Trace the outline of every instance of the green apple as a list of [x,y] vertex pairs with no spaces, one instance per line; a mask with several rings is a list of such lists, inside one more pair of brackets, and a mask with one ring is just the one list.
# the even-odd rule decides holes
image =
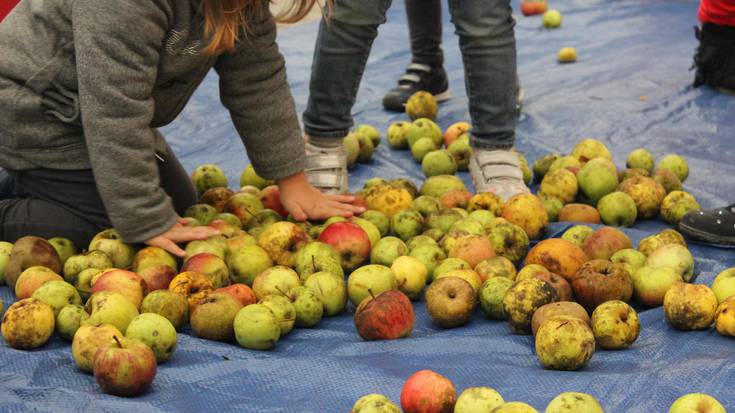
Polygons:
[[419,234],[423,231],[424,219],[422,215],[417,211],[408,209],[397,212],[391,219],[391,232],[401,239],[405,241]]
[[603,409],[595,398],[588,394],[576,392],[565,392],[558,395],[550,402],[546,408],[545,413],[605,413]]
[[374,146],[372,141],[369,137],[358,132],[354,132],[354,134],[357,138],[359,149],[357,161],[362,163],[369,162],[372,158],[374,150]]
[[469,213],[468,218],[477,221],[481,223],[484,227],[491,223],[496,217],[491,211],[485,210],[476,210]]
[[[306,277],[302,274],[309,269],[313,270],[316,266],[315,262],[317,259],[322,260],[330,259],[334,261],[340,262],[341,258],[339,254],[331,245],[318,241],[312,241],[299,248],[294,257],[294,268],[298,274],[302,275],[302,279]],[[315,270],[308,273],[316,272]]]
[[214,218],[218,213],[218,212],[213,206],[202,203],[194,204],[187,208],[184,214],[184,217],[190,217],[194,218],[199,221],[203,225],[208,225]]
[[435,228],[440,230],[444,233],[448,233],[449,229],[455,222],[464,218],[459,212],[453,209],[449,209],[447,210],[443,210],[437,213],[432,214],[428,216],[425,223],[428,229],[433,229]]
[[130,323],[124,337],[139,340],[152,349],[158,363],[162,363],[170,359],[176,349],[177,343],[177,335],[176,330],[168,319],[156,313],[143,313],[134,318]]
[[635,202],[628,194],[619,191],[615,191],[604,196],[598,201],[597,206],[601,219],[606,225],[617,226],[630,226],[634,224],[637,217],[637,210]]
[[355,130],[355,132],[364,135],[370,139],[374,147],[376,147],[380,144],[381,140],[381,136],[379,131],[374,127],[370,125],[366,124],[360,124]]
[[686,214],[692,211],[697,211],[701,210],[701,207],[694,197],[689,193],[682,191],[672,191],[662,200],[660,213],[663,219],[674,226],[676,226]]
[[92,295],[86,304],[86,309],[90,316],[84,323],[92,325],[111,324],[124,334],[129,324],[135,317],[139,315],[138,310],[132,302],[124,296],[116,292],[103,291]]
[[481,308],[487,318],[498,320],[502,320],[506,318],[503,306],[503,298],[514,282],[513,280],[503,277],[493,277],[484,282],[479,292],[479,300]]
[[437,213],[443,208],[440,202],[437,198],[430,196],[421,195],[413,200],[411,204],[411,208],[421,213],[425,218],[432,214]]
[[676,400],[669,408],[669,413],[690,413],[694,412],[701,413],[727,413],[724,407],[718,400],[711,396],[703,393],[689,393]]
[[89,314],[84,309],[81,305],[74,304],[70,304],[61,308],[61,309],[56,317],[56,322],[55,326],[57,331],[62,339],[69,341],[73,339],[74,335],[79,328],[81,324],[89,318]]
[[276,344],[280,337],[280,328],[278,319],[274,313],[267,307],[261,304],[251,304],[240,309],[235,317],[233,324],[236,339],[239,345],[247,349],[260,350],[267,350],[271,348]]
[[277,265],[267,269],[258,275],[253,282],[252,287],[257,299],[261,300],[269,294],[283,295],[293,287],[301,285],[299,275],[289,267]]
[[185,261],[194,256],[201,253],[207,253],[215,255],[223,260],[227,260],[227,250],[228,252],[227,244],[219,241],[219,237],[217,240],[194,240],[187,243],[185,250],[186,255],[184,261]]
[[712,285],[712,288],[720,304],[730,297],[735,296],[735,267],[721,271],[716,277]]
[[[274,181],[264,179],[257,175],[251,163],[242,172],[240,178],[240,187],[249,186],[253,186],[259,189],[262,189],[275,183]],[[225,185],[220,186],[227,186],[226,182]]]
[[321,301],[324,307],[324,314],[327,316],[333,316],[338,314],[344,310],[348,299],[347,288],[342,276],[327,272],[316,272],[305,279],[304,286],[313,290],[317,295]]
[[98,250],[94,250],[74,256],[68,258],[63,267],[64,278],[68,283],[77,284],[76,280],[78,276],[83,270],[92,268],[101,269],[99,270],[106,269],[113,267],[113,264],[106,252]]
[[354,133],[349,133],[343,140],[343,144],[345,148],[347,155],[347,165],[349,169],[356,163],[360,153],[360,146],[358,136],[358,134]]
[[619,263],[624,265],[629,274],[633,274],[640,268],[644,266],[647,258],[646,255],[634,249],[624,249],[618,251],[611,256],[610,261],[614,263]]
[[534,178],[536,182],[541,182],[544,176],[548,171],[552,163],[562,156],[557,153],[550,153],[538,158],[537,158],[533,165],[533,172]]
[[469,140],[462,140],[458,139],[453,142],[447,147],[447,151],[452,155],[457,166],[457,169],[461,171],[467,171],[469,163],[472,153],[472,149],[468,141]]
[[394,149],[404,149],[408,148],[408,137],[407,139],[408,132],[411,126],[411,122],[401,121],[399,122],[391,123],[387,131],[387,139],[390,146]]
[[287,294],[293,305],[295,312],[295,327],[303,328],[312,327],[318,324],[322,318],[324,313],[324,307],[317,293],[311,288],[303,286],[297,286],[288,291]]
[[216,165],[212,164],[204,164],[197,167],[193,172],[191,176],[192,181],[199,195],[203,194],[207,190],[211,188],[222,187],[228,187],[227,177],[222,169]]
[[611,161],[604,158],[595,158],[584,165],[580,170],[577,176],[580,191],[592,205],[596,205],[601,198],[606,195],[615,191],[618,185],[618,175],[613,163],[612,168],[607,164]]
[[57,316],[63,307],[67,305],[80,305],[82,301],[80,296],[75,287],[68,283],[63,281],[47,281],[33,292],[32,297],[40,300],[52,307],[55,316]]
[[468,218],[464,218],[453,223],[449,230],[450,234],[453,231],[463,231],[469,234],[474,235],[484,235],[485,233],[484,226],[479,221]]
[[258,274],[273,266],[273,262],[268,254],[264,249],[257,245],[249,245],[233,251],[228,256],[226,261],[230,271],[230,277],[234,283],[242,283],[251,286]]
[[407,134],[408,145],[412,148],[416,142],[422,138],[429,138],[437,148],[443,144],[443,138],[441,128],[433,121],[427,118],[419,118],[412,122]]
[[408,255],[409,251],[409,247],[400,239],[392,236],[388,236],[379,240],[372,249],[370,259],[371,264],[378,264],[387,266],[391,266],[396,259],[401,256]]
[[[418,235],[413,237],[406,242],[409,252],[421,245],[431,245],[438,246],[437,240],[427,235],[421,234],[423,235]],[[405,255],[407,254],[402,254]]]
[[14,244],[4,241],[0,241],[0,284],[5,284],[5,272],[10,256],[11,251]]
[[471,387],[465,389],[459,396],[454,407],[454,413],[468,413],[489,412],[505,403],[504,398],[495,390],[488,387]]
[[681,182],[684,183],[687,178],[689,173],[689,169],[688,165],[686,161],[681,155],[670,154],[665,156],[658,162],[657,168],[668,169],[675,173]]
[[370,264],[357,269],[348,277],[347,289],[349,298],[353,305],[357,306],[367,297],[371,295],[376,296],[382,292],[397,289],[398,285],[395,276],[389,267],[381,265]]
[[371,248],[375,246],[377,242],[381,239],[381,234],[379,229],[371,222],[367,220],[361,218],[353,217],[349,221],[356,224],[362,228],[366,233],[370,241]]
[[414,257],[423,263],[427,270],[427,276],[429,280],[434,280],[434,271],[441,261],[446,260],[446,254],[439,246],[431,245],[420,245],[410,252],[410,256]]
[[579,161],[576,157],[569,155],[563,156],[558,158],[552,162],[547,171],[545,175],[556,170],[571,167],[581,168],[581,165]]
[[643,148],[639,148],[632,151],[628,156],[626,162],[626,168],[637,168],[645,170],[651,173],[654,167],[654,159],[651,153],[647,150]]
[[564,205],[562,201],[558,198],[554,196],[544,195],[540,197],[540,198],[543,205],[547,213],[550,222],[557,222],[559,214]]
[[121,235],[115,229],[107,229],[95,235],[91,241],[87,249],[88,251],[99,250],[106,252],[115,268],[127,268],[132,265],[136,252],[134,247],[122,241]]
[[562,16],[560,12],[556,10],[547,10],[543,15],[542,23],[545,28],[557,28],[561,26],[562,20]]
[[584,242],[586,238],[593,234],[595,230],[593,228],[586,225],[575,225],[566,230],[562,235],[561,238],[571,242],[580,247],[581,247]]
[[638,302],[650,307],[657,307],[662,305],[666,292],[674,285],[683,281],[679,272],[676,268],[666,267],[655,267],[643,266],[630,276],[634,285],[634,296]]
[[636,311],[628,304],[619,300],[611,300],[602,303],[596,307],[592,314],[590,323],[597,343],[602,348],[611,350],[624,349],[629,347],[638,338],[640,331],[640,322]]
[[446,258],[439,263],[434,270],[433,275],[435,279],[445,273],[452,270],[461,269],[472,269],[470,265],[464,260],[460,258]]
[[410,150],[412,155],[416,161],[421,163],[426,155],[431,152],[436,151],[439,147],[433,142],[431,138],[426,137],[422,137],[412,145]]
[[189,309],[186,297],[182,294],[167,290],[155,290],[147,295],[144,299],[141,305],[141,313],[155,313],[164,317],[177,329],[181,328],[189,321]]
[[426,179],[421,187],[420,192],[421,195],[433,196],[438,199],[445,193],[454,189],[467,189],[463,181],[459,178],[453,175],[443,175],[432,177]]
[[435,228],[431,229],[427,229],[421,234],[430,238],[437,242],[445,235],[443,231],[439,229]]
[[669,244],[660,247],[650,254],[647,258],[645,265],[653,268],[662,267],[671,267],[676,269],[681,277],[685,282],[689,282],[693,278],[694,259],[690,251],[684,246],[677,244]]
[[458,166],[454,157],[448,150],[439,149],[428,153],[421,159],[422,169],[425,176],[428,177],[440,175],[452,175],[456,173]]
[[54,247],[54,248],[59,256],[62,266],[63,266],[67,259],[72,256],[77,254],[77,250],[75,246],[71,240],[67,238],[59,237],[49,238],[48,242]]
[[379,211],[373,210],[367,210],[360,215],[360,219],[366,220],[372,223],[379,231],[381,238],[387,235],[390,229],[390,219],[386,215]]
[[411,300],[418,300],[420,297],[427,280],[427,270],[424,264],[416,258],[408,256],[401,256],[394,260],[390,268],[394,275],[399,289],[402,292]]
[[350,411],[350,413],[401,413],[401,409],[385,396],[381,394],[368,394],[357,400]]
[[[296,309],[289,297],[282,295],[272,294],[266,296],[258,302],[269,308],[278,319],[280,331],[280,338],[286,335],[293,329],[296,319]],[[293,286],[290,290],[300,286]]]

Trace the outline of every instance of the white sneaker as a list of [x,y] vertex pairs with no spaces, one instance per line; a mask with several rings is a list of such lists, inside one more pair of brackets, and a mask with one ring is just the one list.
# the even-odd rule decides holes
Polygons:
[[317,146],[310,142],[307,137],[305,143],[307,161],[307,165],[304,171],[307,178],[310,184],[324,193],[331,194],[342,194],[348,192],[347,156],[345,147],[341,145],[334,147],[325,147]]
[[511,150],[487,150],[473,149],[473,153],[470,160],[469,167],[470,174],[477,193],[484,192],[491,192],[496,194],[504,200],[504,201],[516,194],[530,192],[529,188],[525,185],[523,178],[523,174],[520,168],[520,162],[517,153]]

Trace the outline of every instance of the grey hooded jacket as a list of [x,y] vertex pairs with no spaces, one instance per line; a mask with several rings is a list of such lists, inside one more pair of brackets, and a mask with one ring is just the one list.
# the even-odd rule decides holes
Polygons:
[[139,242],[162,233],[176,222],[177,217],[170,200],[159,185],[155,151],[165,151],[163,139],[155,128],[169,123],[177,116],[210,69],[214,67],[220,78],[221,101],[228,109],[258,174],[268,179],[280,179],[302,171],[305,163],[303,143],[293,101],[286,79],[284,61],[275,41],[276,28],[267,6],[252,20],[250,33],[243,35],[235,51],[211,57],[202,52],[205,45],[198,0],[22,0],[0,25],[0,166],[14,171],[41,167],[55,169],[93,169],[98,189],[112,223],[127,242]]

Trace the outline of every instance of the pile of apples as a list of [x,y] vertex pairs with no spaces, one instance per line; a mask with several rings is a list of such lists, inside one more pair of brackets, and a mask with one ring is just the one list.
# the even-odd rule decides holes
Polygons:
[[392,149],[399,150],[410,149],[411,154],[416,161],[422,165],[422,169],[426,177],[441,175],[452,175],[459,171],[466,171],[468,167],[472,150],[470,146],[468,132],[470,125],[466,122],[458,122],[452,125],[443,133],[435,121],[437,113],[437,103],[433,95],[427,92],[419,91],[410,97],[406,105],[406,113],[413,121],[402,121],[391,124],[387,130],[386,137],[389,145]]
[[[479,305],[489,318],[506,319],[514,332],[528,334],[536,330],[538,358],[546,368],[579,369],[591,357],[595,344],[608,348],[624,348],[635,340],[639,326],[629,302],[633,296],[646,305],[665,305],[668,321],[677,328],[705,328],[712,324],[713,295],[698,286],[677,283],[691,280],[693,261],[679,234],[670,229],[642,241],[635,251],[626,235],[614,228],[574,227],[561,238],[541,241],[529,252],[530,240],[542,239],[549,217],[541,198],[523,193],[504,202],[492,193],[471,194],[455,175],[438,175],[427,178],[419,188],[409,180],[372,178],[355,197],[368,210],[358,218],[333,217],[323,222],[293,222],[281,204],[277,186],[257,176],[251,166],[242,171],[240,191],[229,190],[224,172],[215,165],[201,165],[191,175],[201,199],[185,213],[189,225],[209,225],[221,234],[186,244],[182,262],[162,249],[125,244],[114,228],[100,232],[80,254],[68,239],[28,237],[0,245],[0,274],[19,299],[5,313],[1,331],[7,345],[27,350],[43,346],[55,332],[71,343],[72,356],[82,372],[93,373],[105,392],[130,396],[144,392],[154,378],[157,365],[169,359],[176,350],[176,332],[188,324],[198,338],[237,343],[246,349],[267,350],[295,328],[315,327],[323,317],[341,314],[352,302],[357,333],[365,340],[395,339],[410,336],[414,323],[412,300],[425,299],[429,315],[436,325],[449,329],[466,323]],[[714,307],[721,301],[714,323],[722,334],[735,335],[735,298],[735,270],[731,269],[716,278]],[[545,330],[571,337],[585,336],[584,346],[545,346],[554,339]],[[567,352],[579,356],[575,364],[558,364]],[[682,311],[703,315],[697,320],[680,316]],[[544,327],[549,323],[564,324],[562,329]]]
[[[539,413],[536,409],[527,403],[515,401],[507,403],[497,390],[489,387],[472,387],[465,389],[457,398],[455,385],[447,378],[436,372],[429,370],[422,370],[413,374],[404,384],[400,397],[400,408],[386,396],[381,394],[371,394],[358,398],[349,413],[477,413],[481,412],[496,413]],[[546,407],[545,413],[605,413],[599,402],[592,395],[578,392],[564,392],[553,398]],[[724,413],[725,409],[720,402],[711,396],[700,393],[690,393],[679,398],[670,407],[669,413],[682,413],[694,411]]]

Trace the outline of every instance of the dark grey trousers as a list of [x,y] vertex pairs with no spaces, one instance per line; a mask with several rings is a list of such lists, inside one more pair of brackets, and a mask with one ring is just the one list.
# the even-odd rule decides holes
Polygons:
[[[21,171],[8,171],[0,174],[0,240],[12,242],[25,235],[35,235],[43,238],[64,237],[71,239],[79,251],[86,249],[92,237],[98,232],[112,226],[103,203],[97,190],[92,170],[59,170],[39,168]],[[161,155],[164,161],[158,161],[161,186],[172,199],[176,211],[182,215],[187,208],[197,202],[196,192],[189,176],[169,147],[167,156]]]

